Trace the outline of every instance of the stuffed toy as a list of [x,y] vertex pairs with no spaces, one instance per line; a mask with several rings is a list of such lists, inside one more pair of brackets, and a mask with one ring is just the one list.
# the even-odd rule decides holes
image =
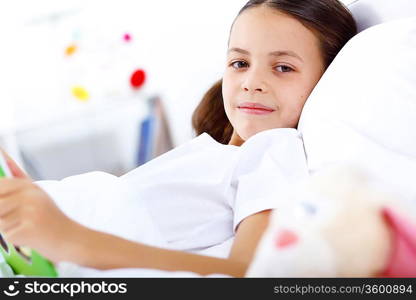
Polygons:
[[406,207],[399,198],[373,182],[365,172],[356,167],[343,165],[327,169],[316,173],[298,189],[286,197],[285,205],[273,211],[267,228],[261,239],[251,263],[246,273],[246,277],[416,277],[416,228],[414,215],[410,215],[411,209]]

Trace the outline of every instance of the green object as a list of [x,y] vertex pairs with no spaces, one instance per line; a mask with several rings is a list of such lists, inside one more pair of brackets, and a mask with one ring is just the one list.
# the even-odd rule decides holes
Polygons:
[[[58,274],[53,264],[39,253],[32,249],[24,247],[18,247],[6,242],[0,233],[0,252],[4,259],[16,275],[47,277],[57,277]],[[0,177],[6,177],[10,172],[4,159],[0,152]]]
[[1,278],[8,277],[14,277],[14,273],[10,266],[8,264],[0,254],[0,276]]
[[12,245],[7,242],[8,251],[2,246],[0,247],[0,251],[3,256],[5,260],[12,269],[15,275],[35,276],[48,277],[57,277],[58,275],[56,270],[53,264],[37,252],[31,249],[26,248],[23,254],[21,248]]

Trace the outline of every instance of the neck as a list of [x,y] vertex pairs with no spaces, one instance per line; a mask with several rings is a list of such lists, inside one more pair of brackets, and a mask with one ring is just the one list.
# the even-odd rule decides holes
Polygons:
[[228,144],[228,145],[241,146],[245,141],[234,131],[236,130],[234,130],[231,138]]

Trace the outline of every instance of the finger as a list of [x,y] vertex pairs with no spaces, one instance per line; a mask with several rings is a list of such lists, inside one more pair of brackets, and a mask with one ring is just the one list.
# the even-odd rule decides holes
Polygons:
[[20,214],[18,210],[14,210],[8,214],[4,217],[0,218],[0,231],[5,238],[9,242],[13,242],[8,240],[10,236],[11,231],[15,228],[20,225],[22,221],[20,217]]
[[22,189],[32,183],[26,179],[7,178],[4,178],[0,179],[0,200],[1,202],[1,198],[5,197]]
[[13,222],[15,223],[8,224],[8,228],[4,231],[2,231],[2,234],[4,238],[4,240],[11,244],[15,246],[21,246],[22,236],[22,228],[23,228],[21,220],[17,220]]
[[14,210],[19,207],[19,202],[14,199],[4,199],[1,201],[0,210],[0,218],[4,218],[7,215]]
[[29,177],[17,164],[3,149],[0,149],[13,176],[19,178],[29,178]]

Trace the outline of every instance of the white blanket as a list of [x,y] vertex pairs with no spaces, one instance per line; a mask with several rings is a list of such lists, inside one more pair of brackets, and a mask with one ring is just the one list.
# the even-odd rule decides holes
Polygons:
[[[137,198],[133,197],[123,185],[123,181],[118,177],[102,172],[93,172],[66,178],[61,181],[43,181],[37,182],[54,200],[60,209],[72,219],[90,228],[109,233],[134,241],[165,248],[169,248],[145,208]],[[132,268],[107,270],[101,270],[83,267],[67,262],[62,262],[56,265],[60,277],[203,277],[197,273],[181,271],[165,271],[153,269]],[[223,250],[231,247],[233,239],[231,238],[222,244],[203,250],[193,252],[200,254],[221,257],[222,253],[229,252]],[[230,277],[222,274],[213,274],[207,277]]]
[[[61,181],[43,181],[37,182],[54,200],[60,209],[72,219],[90,228],[109,233],[134,241],[165,248],[170,248],[164,240],[146,210],[137,199],[132,197],[123,186],[123,181],[116,177],[106,173],[98,172],[93,172],[66,178]],[[204,277],[196,273],[183,271],[165,271],[153,269],[135,268],[104,270],[83,267],[69,262],[61,262],[56,265],[57,270],[60,277]],[[200,254],[221,257],[221,253],[226,253],[231,246],[233,237],[223,243],[210,248],[193,252]],[[4,258],[0,255],[0,277],[13,277],[11,271],[5,263]],[[213,274],[207,277],[230,277],[222,274]]]

